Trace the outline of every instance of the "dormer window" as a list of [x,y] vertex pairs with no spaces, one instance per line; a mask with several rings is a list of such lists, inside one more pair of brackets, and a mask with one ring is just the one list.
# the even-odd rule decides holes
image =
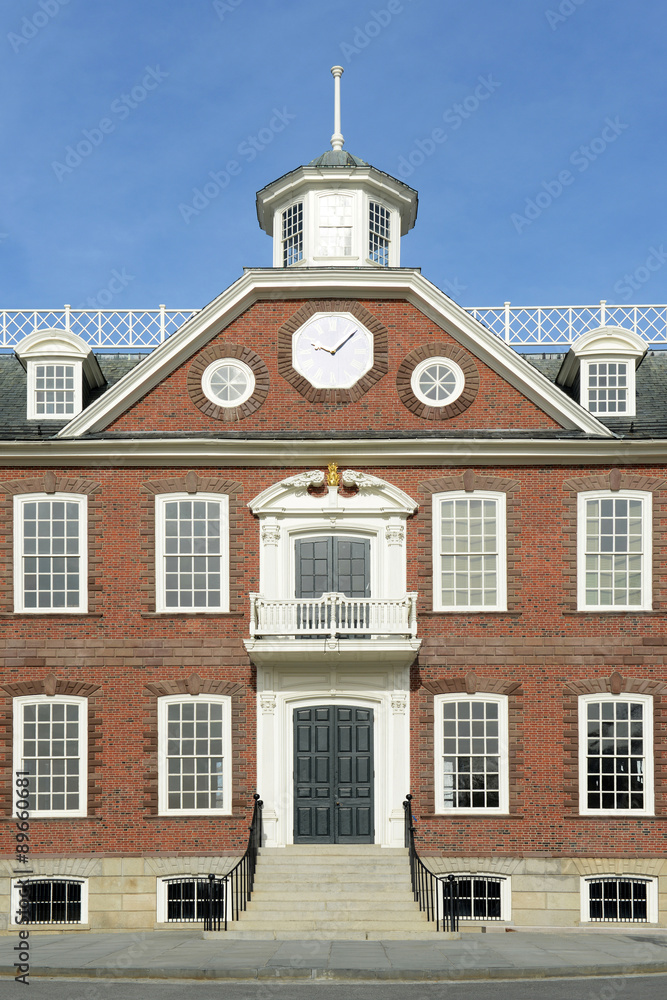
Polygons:
[[389,266],[390,226],[390,212],[382,205],[373,201],[369,201],[369,247],[368,256],[371,261],[385,267]]
[[80,366],[73,364],[39,364],[34,362],[29,364],[29,380],[28,399],[29,405],[32,401],[34,411],[31,415],[29,406],[28,418],[49,419],[64,419],[81,411],[81,373]]
[[318,256],[327,257],[350,257],[352,253],[353,200],[350,195],[323,195],[319,200],[319,211]]
[[599,360],[583,361],[581,367],[581,402],[591,413],[614,416],[634,415],[634,365],[627,362],[609,359]]
[[36,331],[23,339],[16,347],[16,353],[27,374],[27,416],[28,420],[65,422],[80,413],[91,389],[102,386],[105,380],[89,345],[77,336],[66,330],[51,329]]
[[300,261],[303,257],[303,203],[299,202],[282,211],[282,236],[283,266],[288,267]]
[[635,371],[646,352],[647,345],[638,335],[627,329],[616,327],[602,327],[584,333],[573,344],[562,364],[557,379],[558,385],[576,388],[579,382],[579,401],[581,405],[604,421],[608,418],[621,417],[631,417],[636,414],[635,391]]

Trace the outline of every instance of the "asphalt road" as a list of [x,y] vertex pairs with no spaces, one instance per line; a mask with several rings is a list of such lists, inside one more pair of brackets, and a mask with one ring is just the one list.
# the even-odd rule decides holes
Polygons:
[[[663,1000],[667,995],[667,975],[622,977],[466,983],[361,983],[347,984],[339,982],[285,983],[233,983],[223,980],[208,982],[184,981],[152,981],[57,979],[31,978],[30,1000],[178,1000],[187,995],[188,1000],[322,1000],[617,1000]],[[4,978],[0,982],[0,1000],[19,1000],[21,985]]]

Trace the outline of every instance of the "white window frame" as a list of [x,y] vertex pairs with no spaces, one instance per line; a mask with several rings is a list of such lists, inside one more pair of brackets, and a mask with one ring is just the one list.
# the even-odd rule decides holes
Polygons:
[[[647,816],[654,815],[654,760],[653,737],[653,696],[625,692],[618,695],[603,693],[579,696],[578,717],[579,741],[578,739],[579,809],[581,815],[602,816]],[[598,702],[639,702],[644,706],[643,721],[644,732],[643,736],[644,750],[644,809],[621,809],[589,808],[587,804],[587,777],[588,773],[587,758],[587,708],[589,704]]]
[[[58,492],[53,494],[39,493],[14,495],[14,604],[15,612],[30,614],[77,614],[86,613],[88,609],[88,533],[87,498],[86,494],[62,493]],[[74,607],[25,607],[25,601],[23,561],[24,557],[24,506],[28,503],[44,501],[59,501],[67,503],[77,503],[79,508],[79,604]]]
[[[75,927],[79,928],[89,924],[89,879],[62,874],[28,876],[24,878],[11,878],[11,900],[10,923],[12,927],[23,927],[34,930],[37,934],[42,928],[51,927]],[[66,922],[52,921],[48,923],[28,923],[24,924],[16,919],[20,910],[20,890],[19,881],[27,882],[40,881],[74,882],[81,885],[81,920],[76,922]]]
[[[51,421],[68,422],[81,412],[83,405],[83,393],[82,389],[83,377],[83,362],[68,356],[45,356],[27,362],[27,419],[43,422]],[[58,365],[73,367],[74,384],[73,412],[66,414],[46,414],[37,412],[36,388],[37,366]]]
[[[155,495],[155,508],[156,612],[168,614],[217,614],[229,612],[230,601],[229,584],[229,495],[219,493],[191,493],[181,492]],[[165,509],[167,502],[192,501],[218,502],[220,506],[221,531],[220,536],[220,607],[193,607],[167,606],[166,601],[165,544],[165,532],[166,528]]]
[[[616,354],[595,356],[581,359],[580,368],[580,397],[581,405],[603,421],[607,419],[631,417],[636,416],[636,400],[635,357]],[[590,411],[590,368],[591,364],[625,364],[627,381],[626,386],[626,409],[622,412]]]
[[[582,923],[600,926],[618,924],[629,925],[640,925],[657,924],[659,917],[658,894],[658,881],[655,877],[637,873],[626,873],[620,874],[602,873],[580,877],[580,919]],[[599,880],[622,881],[640,880],[646,882],[647,892],[647,921],[629,920],[601,920],[590,918],[590,896],[589,892],[590,884]]]
[[[508,717],[508,696],[502,695],[480,693],[472,695],[461,692],[434,696],[435,810],[437,814],[453,816],[462,815],[504,815],[509,813],[509,740]],[[452,702],[491,703],[498,705],[499,756],[499,807],[446,807],[444,800],[443,744],[444,732],[443,705]],[[484,755],[469,753],[471,757]]]
[[[241,405],[251,397],[255,390],[256,380],[252,369],[244,362],[236,358],[225,357],[218,359],[207,366],[202,376],[202,390],[209,401],[223,408],[233,408]],[[212,380],[219,370],[225,367],[236,368],[246,378],[246,386],[243,392],[234,400],[224,400],[215,393],[212,387]]]
[[[470,916],[470,917],[459,915],[459,919],[468,924],[476,923],[481,924],[486,923],[499,924],[511,921],[511,904],[512,898],[511,877],[494,872],[482,871],[472,873],[463,871],[453,871],[451,873],[457,881],[461,879],[471,880],[482,879],[500,882],[500,917],[495,918]],[[446,879],[450,872],[438,874],[441,879]]]
[[[306,218],[305,203],[303,199],[299,199],[280,209],[280,250],[281,256],[280,263],[282,267],[289,268],[301,262],[304,257],[305,229]],[[300,227],[296,229],[288,236],[283,235],[289,211],[300,213]],[[292,253],[294,245],[289,242],[296,236],[300,236],[297,253]],[[297,258],[292,260],[285,259],[291,256]]]
[[[197,920],[168,920],[168,896],[167,889],[168,883],[176,879],[185,882],[189,881],[206,880],[208,876],[206,872],[197,874],[187,873],[180,875],[176,874],[157,878],[156,893],[156,922],[171,927],[178,926],[183,927],[200,925],[204,918]],[[225,898],[228,919],[232,919],[231,915],[230,882],[227,886],[227,894]],[[221,874],[215,873],[217,882],[223,877]]]
[[[449,613],[487,613],[507,610],[507,543],[506,514],[507,498],[505,493],[475,490],[470,492],[462,491],[448,491],[434,494],[432,499],[433,571],[433,610]],[[442,596],[441,567],[441,501],[455,501],[460,499],[493,500],[496,504],[497,546],[497,560],[496,603],[492,605],[447,605],[443,603]]]
[[[30,812],[30,817],[59,818],[86,817],[87,811],[88,761],[87,757],[88,741],[87,710],[87,699],[83,697],[33,695],[14,698],[13,703],[13,759],[14,775],[18,771],[24,770],[23,763],[24,732],[23,734],[24,715],[23,708],[27,705],[39,705],[44,703],[69,705],[76,704],[79,708],[79,809],[45,810],[35,809]],[[16,794],[12,806],[12,816],[17,816]]]
[[[614,491],[608,490],[580,492],[577,497],[577,599],[578,611],[613,613],[621,611],[652,611],[652,493],[643,491],[625,490]],[[641,599],[639,604],[607,605],[586,603],[586,534],[587,502],[591,500],[616,499],[641,500],[642,504],[642,566]]]
[[[448,358],[437,356],[433,356],[422,361],[414,369],[411,376],[411,389],[416,398],[424,405],[435,408],[447,406],[459,398],[465,387],[465,377],[463,371],[457,363]],[[437,402],[428,398],[422,391],[419,383],[421,376],[425,370],[434,365],[439,365],[450,370],[455,379],[454,389],[446,399]]]
[[[232,814],[232,742],[231,719],[231,696],[214,694],[193,696],[180,695],[158,697],[158,811],[160,815],[169,816],[202,815],[222,816]],[[213,703],[222,705],[223,709],[222,713],[223,765],[222,773],[223,787],[223,806],[219,808],[200,808],[176,809],[168,807],[167,728],[167,710],[169,705],[190,702],[195,705],[203,703]]]

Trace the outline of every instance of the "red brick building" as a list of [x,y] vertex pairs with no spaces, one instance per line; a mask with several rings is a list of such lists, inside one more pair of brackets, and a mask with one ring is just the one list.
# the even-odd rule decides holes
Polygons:
[[266,845],[317,843],[403,845],[403,800],[411,791],[421,852],[433,870],[455,874],[472,895],[470,919],[556,926],[614,920],[667,923],[666,798],[667,489],[664,357],[628,328],[592,326],[563,354],[522,356],[413,269],[400,268],[400,238],[416,222],[417,192],[346,152],[334,135],[333,149],[258,192],[258,221],[274,241],[274,267],[245,270],[243,276],[147,355],[95,351],[69,328],[39,326],[0,359],[0,725],[2,860],[0,920],[10,930],[16,907],[16,772],[28,772],[29,872],[55,889],[45,923],[107,929],[168,926],[164,879],[224,872],[245,847],[253,792],[263,797]]

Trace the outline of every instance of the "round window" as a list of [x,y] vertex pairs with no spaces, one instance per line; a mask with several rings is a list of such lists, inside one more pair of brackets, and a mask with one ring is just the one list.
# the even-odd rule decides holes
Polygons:
[[463,391],[465,381],[463,371],[456,363],[449,359],[441,357],[435,357],[425,360],[416,366],[411,377],[411,387],[414,394],[422,403],[432,407],[441,407],[452,403]]
[[234,407],[243,403],[252,396],[255,386],[255,377],[250,367],[243,362],[233,358],[227,358],[215,361],[206,368],[202,377],[202,388],[205,394],[210,401],[222,407]]

